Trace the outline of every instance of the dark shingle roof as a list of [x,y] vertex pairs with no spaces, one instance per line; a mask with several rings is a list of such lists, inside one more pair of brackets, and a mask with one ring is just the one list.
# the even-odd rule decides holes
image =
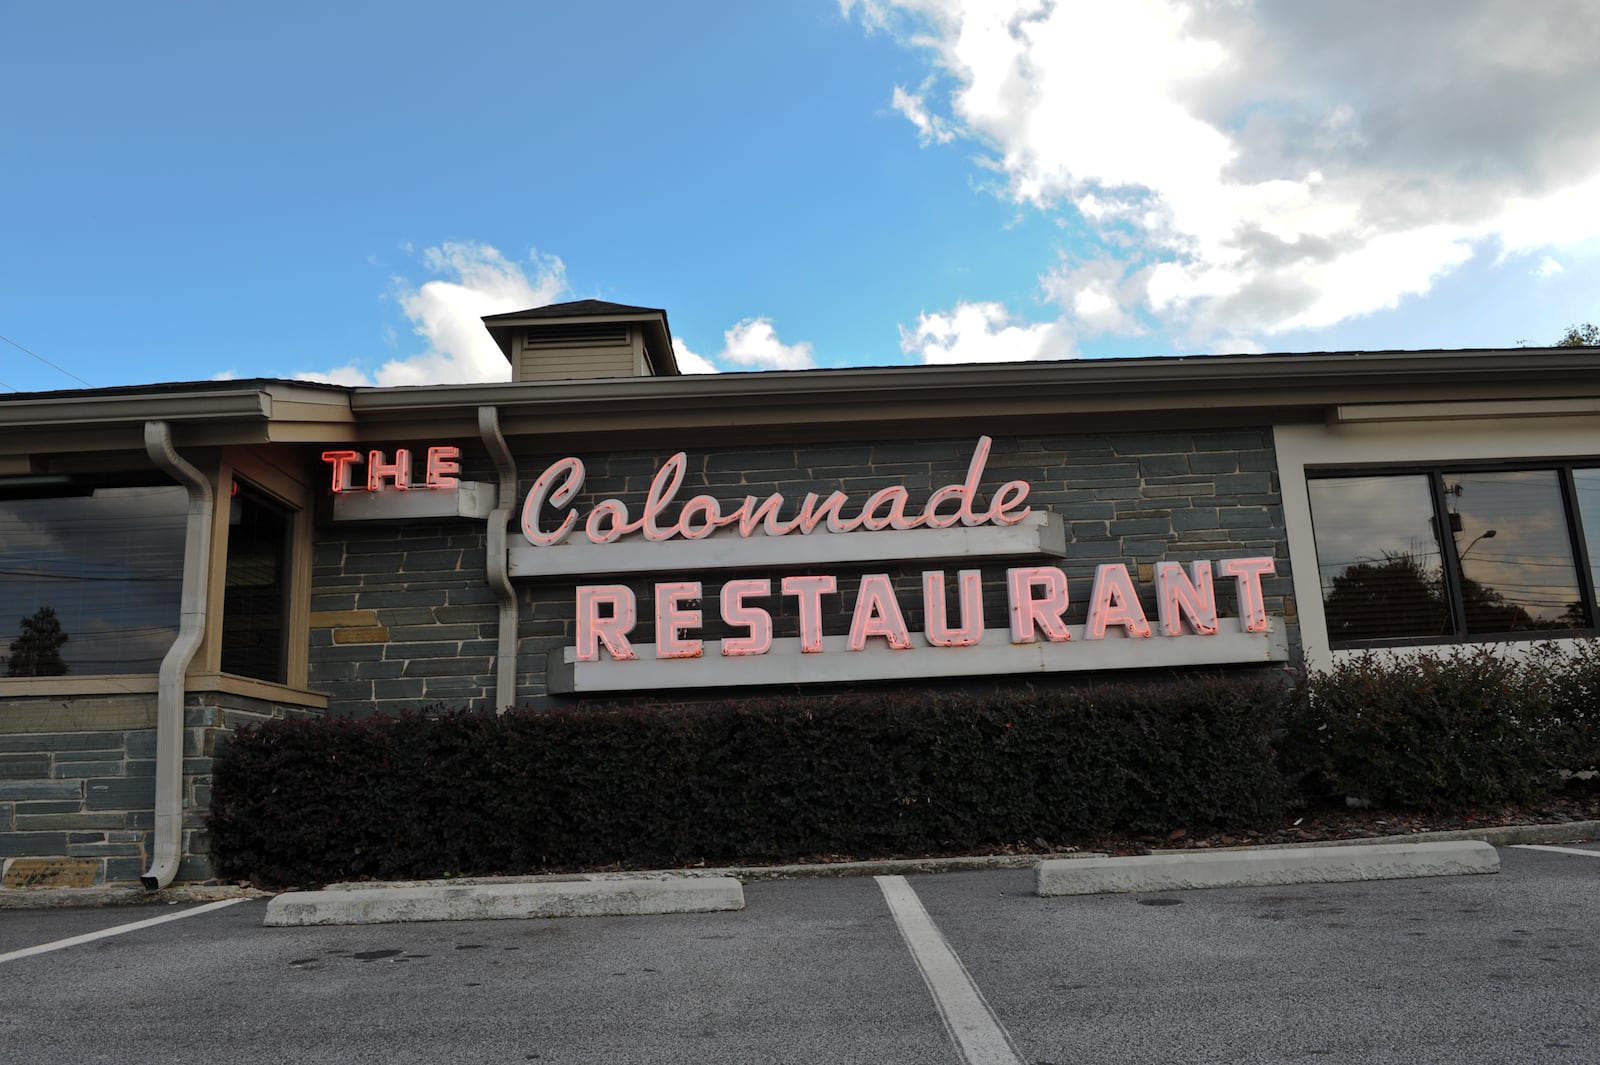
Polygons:
[[482,320],[488,322],[510,319],[548,318],[566,318],[596,316],[655,314],[666,314],[662,309],[626,305],[593,299],[579,300],[553,304],[529,309],[484,316]]

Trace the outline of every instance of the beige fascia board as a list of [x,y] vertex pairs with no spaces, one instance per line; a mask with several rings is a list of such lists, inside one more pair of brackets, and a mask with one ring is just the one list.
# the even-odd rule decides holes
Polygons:
[[23,428],[51,428],[76,425],[103,425],[128,422],[144,423],[153,420],[177,422],[270,418],[271,404],[268,393],[252,390],[240,393],[221,391],[208,392],[85,396],[63,393],[0,403],[0,430]]
[[67,392],[0,402],[0,453],[31,453],[136,450],[140,446],[144,424],[155,419],[173,425],[177,446],[192,447],[278,442],[336,442],[356,438],[356,429],[347,389],[314,389],[284,381],[238,389],[171,391],[133,389],[108,395]]
[[1459,402],[1350,404],[1333,407],[1331,421],[1341,424],[1491,418],[1552,417],[1600,413],[1600,396],[1575,396],[1559,399],[1465,401]]

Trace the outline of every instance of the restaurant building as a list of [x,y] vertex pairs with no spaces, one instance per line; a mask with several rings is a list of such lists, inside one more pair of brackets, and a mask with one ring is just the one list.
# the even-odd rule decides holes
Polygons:
[[240,724],[278,716],[392,713],[436,707],[504,708],[870,686],[1055,684],[1122,671],[1157,679],[1176,670],[1323,668],[1350,654],[1495,641],[1509,646],[1594,635],[1600,533],[1600,363],[1588,349],[1312,353],[680,375],[664,311],[585,300],[484,319],[513,370],[509,383],[367,389],[280,380],[213,381],[0,396],[0,623],[9,649],[0,688],[0,850],[7,886],[205,880],[210,761],[218,740]]

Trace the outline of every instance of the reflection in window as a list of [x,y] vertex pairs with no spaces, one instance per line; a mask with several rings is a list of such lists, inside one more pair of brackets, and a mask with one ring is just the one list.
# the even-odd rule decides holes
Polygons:
[[253,486],[238,480],[230,504],[221,660],[222,672],[264,680],[282,682],[286,680],[287,564],[292,514]]
[[107,487],[76,491],[64,483],[57,497],[0,499],[0,648],[5,648],[9,675],[89,675],[155,672],[175,637],[179,619],[187,495],[177,486]]
[[1557,470],[1446,473],[1444,490],[1460,568],[1460,587],[1468,634],[1506,633],[1534,629],[1561,629],[1586,626],[1589,622],[1579,587]]
[[1447,634],[1451,628],[1428,478],[1424,475],[1316,479],[1309,482],[1319,572],[1329,637],[1338,642]]

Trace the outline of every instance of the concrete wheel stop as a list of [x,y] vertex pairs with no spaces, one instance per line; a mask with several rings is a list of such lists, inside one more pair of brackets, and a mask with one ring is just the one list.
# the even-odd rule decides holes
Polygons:
[[1492,873],[1499,872],[1499,856],[1492,845],[1478,841],[1449,841],[1445,842],[1391,843],[1360,846],[1313,846],[1288,849],[1193,852],[1044,861],[1035,866],[1036,894],[1043,897],[1085,894],[1319,883]]
[[692,879],[675,877],[611,879],[576,876],[510,882],[457,884],[449,881],[407,885],[367,887],[337,886],[321,891],[284,893],[269,901],[264,924],[271,927],[392,923],[435,921],[548,918],[583,916],[620,916],[741,910],[745,906],[742,885],[733,878]]

